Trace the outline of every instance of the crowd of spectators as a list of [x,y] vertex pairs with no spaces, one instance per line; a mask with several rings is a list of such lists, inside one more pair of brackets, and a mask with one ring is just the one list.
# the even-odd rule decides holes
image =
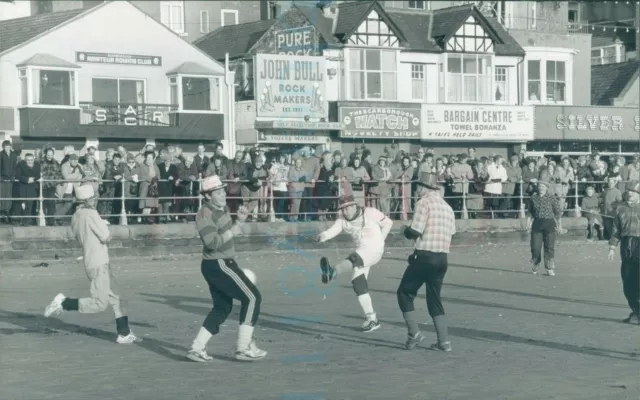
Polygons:
[[[394,219],[410,219],[415,188],[412,183],[421,171],[430,171],[438,176],[442,194],[460,217],[465,210],[470,218],[519,218],[519,212],[540,181],[548,181],[551,194],[558,196],[565,210],[574,209],[584,196],[595,197],[601,214],[607,214],[604,198],[607,186],[623,188],[625,181],[640,178],[640,157],[634,157],[629,164],[623,156],[610,156],[607,163],[596,153],[580,157],[527,158],[522,154],[512,154],[507,161],[500,155],[477,156],[474,147],[462,154],[436,155],[433,149],[421,148],[414,154],[408,154],[392,145],[375,161],[366,146],[358,146],[352,154],[343,154],[339,151],[316,154],[312,148],[304,147],[295,153],[267,152],[259,148],[237,151],[233,160],[223,154],[223,144],[215,144],[212,155],[207,155],[207,148],[200,144],[195,155],[185,155],[180,147],[167,145],[158,149],[151,145],[130,153],[123,147],[107,149],[103,160],[98,158],[96,147],[89,147],[78,153],[69,147],[62,150],[62,160],[51,145],[33,153],[21,154],[5,140],[0,153],[0,215],[5,223],[34,225],[39,211],[40,185],[42,190],[42,205],[47,225],[67,224],[73,211],[74,187],[90,183],[100,196],[98,211],[109,223],[118,223],[123,212],[128,215],[128,223],[162,223],[190,220],[199,206],[199,181],[215,173],[227,182],[228,205],[233,214],[242,203],[249,209],[254,221],[268,221],[272,216],[281,221],[326,220],[333,218],[338,196],[351,193],[361,204],[375,207]],[[591,210],[595,201],[591,199],[587,201]]]

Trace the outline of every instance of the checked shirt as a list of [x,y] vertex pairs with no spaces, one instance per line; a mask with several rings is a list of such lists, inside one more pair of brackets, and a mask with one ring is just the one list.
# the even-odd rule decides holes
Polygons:
[[455,215],[452,209],[437,192],[430,192],[420,199],[416,204],[412,222],[410,228],[423,234],[415,240],[415,249],[425,251],[440,253],[450,253],[451,238],[456,232],[455,219]]

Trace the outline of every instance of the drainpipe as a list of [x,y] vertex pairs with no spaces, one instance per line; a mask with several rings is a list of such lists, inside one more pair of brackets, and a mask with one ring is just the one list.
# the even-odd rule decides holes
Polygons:
[[429,18],[428,25],[427,40],[433,44],[436,44],[435,40],[432,37],[433,24],[434,20],[434,15],[433,11],[429,11],[428,14]]
[[[517,98],[518,100],[517,105],[521,105],[523,104],[523,100],[521,98],[521,92],[520,71],[520,65],[524,62],[525,58],[524,55],[518,62],[516,66],[517,82]],[[526,84],[526,81],[521,84]]]
[[235,87],[235,82],[231,80],[229,65],[229,53],[225,53],[225,82],[227,89],[228,110],[227,115],[227,122],[228,126],[227,130],[228,134],[227,143],[227,156],[230,157],[235,153],[235,111],[234,107]]

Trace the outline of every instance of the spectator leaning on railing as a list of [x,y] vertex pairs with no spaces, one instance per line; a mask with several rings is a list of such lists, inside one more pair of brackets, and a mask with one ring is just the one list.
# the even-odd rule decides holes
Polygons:
[[46,148],[44,151],[45,158],[40,162],[42,183],[42,190],[43,200],[43,210],[46,216],[51,217],[46,220],[47,225],[61,225],[62,221],[53,217],[57,215],[57,199],[64,197],[64,184],[62,184],[62,176],[61,167],[58,161],[54,159],[55,151],[53,148]]
[[19,152],[12,149],[11,141],[6,140],[2,142],[2,148],[0,151],[0,217],[3,221],[8,223],[10,219],[12,211],[12,202],[11,198],[14,197],[14,184],[19,156]]
[[296,158],[294,162],[294,167],[290,169],[288,173],[289,187],[291,202],[290,221],[295,222],[299,219],[301,200],[305,190],[305,183],[308,179],[307,174],[303,167],[303,162],[300,158]]
[[239,207],[242,203],[241,193],[242,181],[247,180],[247,165],[244,161],[244,154],[242,150],[237,150],[234,159],[228,163],[228,176],[225,178],[228,180],[227,191],[228,196],[227,203],[231,214],[235,215]]
[[17,164],[16,174],[16,178],[19,182],[18,197],[22,199],[19,203],[19,212],[22,217],[21,224],[25,226],[33,224],[35,221],[28,218],[35,215],[35,206],[36,202],[39,197],[39,189],[38,182],[41,176],[40,165],[35,163],[35,156],[29,153],[25,155],[25,160]]

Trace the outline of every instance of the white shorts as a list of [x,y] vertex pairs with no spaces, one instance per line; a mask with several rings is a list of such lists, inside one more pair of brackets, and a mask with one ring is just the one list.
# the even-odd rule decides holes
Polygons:
[[378,263],[383,258],[384,250],[380,251],[379,249],[364,248],[360,248],[354,252],[361,258],[363,262],[363,266],[353,267],[353,273],[352,280],[356,278],[361,275],[364,275],[366,279],[372,266]]

